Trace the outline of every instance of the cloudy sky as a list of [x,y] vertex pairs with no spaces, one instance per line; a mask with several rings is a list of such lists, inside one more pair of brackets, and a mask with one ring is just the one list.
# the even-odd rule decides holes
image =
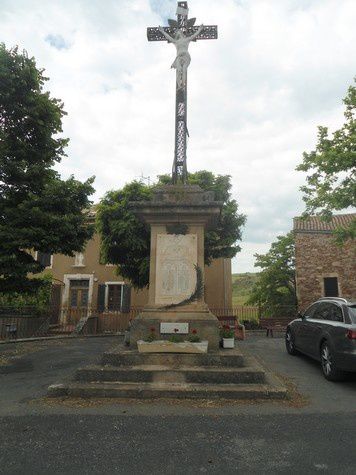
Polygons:
[[[304,152],[315,147],[317,125],[327,125],[333,130],[343,123],[343,98],[356,73],[356,0],[189,0],[190,16],[197,17],[197,24],[218,24],[220,38],[216,41],[200,41],[190,46],[192,61],[189,69],[188,124],[190,135],[188,150],[188,170],[208,169],[217,174],[231,174],[234,196],[248,219],[243,235],[242,252],[233,260],[234,272],[253,271],[254,253],[266,252],[276,236],[290,231],[293,218],[304,209],[299,188],[304,182],[303,173],[294,171]],[[17,45],[36,58],[39,67],[45,68],[51,95],[63,99],[68,116],[64,119],[64,135],[70,138],[67,157],[58,168],[64,178],[71,174],[82,180],[95,174],[96,201],[106,192],[141,176],[154,180],[156,175],[170,172],[173,160],[175,87],[175,75],[170,66],[175,56],[174,46],[163,42],[147,43],[146,26],[167,25],[167,18],[175,18],[176,2],[172,0],[0,0],[0,38],[8,47]]]

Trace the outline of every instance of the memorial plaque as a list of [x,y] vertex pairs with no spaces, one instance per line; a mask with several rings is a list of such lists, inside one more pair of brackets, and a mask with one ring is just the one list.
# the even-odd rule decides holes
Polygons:
[[191,296],[195,289],[196,283],[197,247],[197,234],[179,235],[157,234],[156,267],[156,283],[155,300],[156,304],[165,305],[176,304]]
[[165,323],[161,323],[160,326],[160,333],[165,334],[188,334],[189,332],[189,324],[187,323],[176,323],[169,322]]

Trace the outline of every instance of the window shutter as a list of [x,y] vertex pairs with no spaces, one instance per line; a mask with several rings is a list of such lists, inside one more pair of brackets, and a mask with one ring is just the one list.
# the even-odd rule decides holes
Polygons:
[[128,313],[130,312],[131,300],[131,286],[126,284],[123,287],[123,291],[122,306],[121,311],[124,313]]
[[51,253],[47,253],[39,251],[37,253],[37,260],[42,266],[46,267],[50,267],[51,265]]
[[97,308],[99,312],[103,312],[105,309],[105,284],[99,284],[98,289]]

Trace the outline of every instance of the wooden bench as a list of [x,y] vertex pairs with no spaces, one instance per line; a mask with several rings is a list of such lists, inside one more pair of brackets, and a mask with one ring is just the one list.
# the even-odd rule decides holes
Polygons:
[[245,339],[245,329],[243,325],[239,324],[238,320],[237,320],[236,316],[217,316],[218,321],[221,323],[221,327],[223,325],[229,325],[233,330],[234,328],[234,334],[236,339],[243,340]]
[[279,331],[285,331],[289,322],[293,319],[292,318],[288,318],[282,317],[280,318],[260,318],[260,324],[263,329],[266,329],[266,334],[267,338],[270,334],[272,338],[273,336],[273,332],[274,330]]

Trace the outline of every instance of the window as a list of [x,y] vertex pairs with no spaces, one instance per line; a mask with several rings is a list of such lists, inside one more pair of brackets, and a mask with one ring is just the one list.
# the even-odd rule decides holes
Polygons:
[[131,286],[122,282],[117,282],[113,281],[111,282],[107,282],[104,284],[98,284],[97,308],[99,312],[104,312],[105,310],[126,313],[130,312],[131,304]]
[[38,251],[37,250],[37,254],[36,259],[39,263],[45,267],[51,267],[52,261],[52,256],[50,253],[46,253]]
[[107,306],[108,310],[121,310],[122,303],[123,289],[123,285],[121,284],[108,284],[107,297]]
[[313,318],[314,314],[318,307],[318,304],[313,304],[304,312],[304,316],[307,318]]
[[327,320],[328,315],[328,311],[329,303],[322,302],[322,303],[317,304],[317,307],[314,313],[313,318],[319,320]]
[[82,253],[75,253],[75,255],[74,259],[75,259],[74,263],[74,267],[85,267],[84,258],[84,254]]
[[334,304],[330,304],[329,311],[328,319],[332,321],[341,322],[343,322],[343,316],[342,311],[340,307]]
[[348,311],[350,318],[353,323],[356,323],[356,305],[351,305],[353,306],[348,306]]
[[334,304],[329,302],[323,302],[319,304],[318,303],[318,307],[314,314],[313,318],[316,319],[320,320],[333,321],[342,322],[343,320],[343,316],[341,308]]
[[329,297],[336,297],[339,295],[338,288],[338,281],[337,277],[327,277],[325,278],[324,279],[324,296]]
[[85,288],[89,288],[89,280],[87,279],[71,279],[70,281],[70,285],[73,289],[73,287],[80,288],[84,287]]

